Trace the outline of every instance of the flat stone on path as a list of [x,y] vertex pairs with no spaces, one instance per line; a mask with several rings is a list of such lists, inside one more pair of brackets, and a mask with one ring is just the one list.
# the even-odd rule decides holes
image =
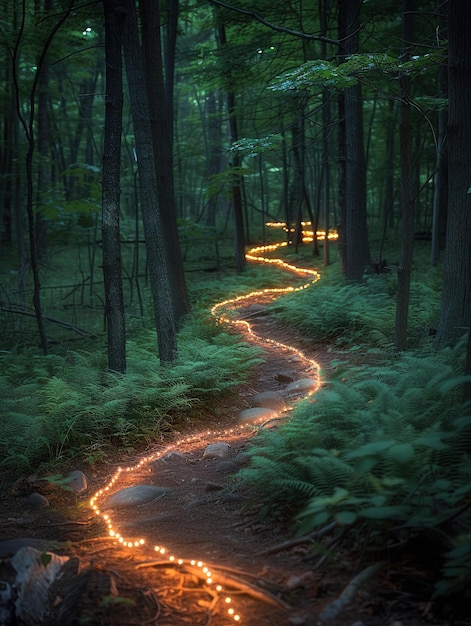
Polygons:
[[254,407],[261,407],[275,410],[280,412],[285,410],[286,406],[285,402],[282,396],[279,392],[275,391],[266,391],[258,393],[252,397],[251,402]]
[[125,488],[118,491],[108,498],[101,506],[101,510],[105,510],[113,508],[127,508],[144,505],[164,496],[172,491],[170,488],[144,484],[134,486]]
[[222,442],[216,442],[207,446],[203,454],[203,459],[223,459],[229,455],[230,447],[228,443]]
[[272,409],[261,407],[253,407],[255,408],[248,409],[241,411],[238,417],[238,423],[257,423],[265,421],[273,418],[278,416],[279,412]]
[[317,380],[312,378],[305,378],[298,380],[291,383],[286,387],[285,392],[287,394],[294,394],[306,392],[314,388],[317,384]]

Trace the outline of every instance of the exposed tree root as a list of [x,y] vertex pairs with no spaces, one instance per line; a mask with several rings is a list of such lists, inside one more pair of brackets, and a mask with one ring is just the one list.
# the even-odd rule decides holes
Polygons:
[[[214,582],[237,590],[248,595],[257,600],[268,604],[277,608],[287,609],[291,608],[288,604],[276,596],[269,592],[261,589],[250,583],[241,580],[238,576],[245,575],[245,573],[235,569],[236,575],[222,572],[217,570],[223,569],[227,572],[235,572],[228,567],[220,568],[215,565],[207,565],[211,571]],[[173,561],[165,560],[153,561],[137,564],[136,569],[148,567],[171,567],[177,569],[183,570],[191,574],[204,581],[205,581],[207,576],[200,568],[187,563],[181,564],[177,564]]]
[[360,587],[364,583],[381,569],[385,565],[386,561],[382,561],[368,567],[354,577],[345,588],[339,597],[334,600],[324,607],[319,616],[321,622],[329,622],[335,619],[352,601]]

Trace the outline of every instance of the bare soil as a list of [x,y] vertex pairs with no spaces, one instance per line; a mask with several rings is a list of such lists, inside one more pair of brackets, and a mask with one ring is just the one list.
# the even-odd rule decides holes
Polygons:
[[[284,550],[281,545],[294,539],[289,520],[264,517],[255,495],[235,477],[252,442],[254,430],[218,435],[212,434],[234,426],[240,410],[250,407],[250,399],[256,392],[283,390],[289,377],[295,380],[306,377],[304,362],[276,346],[265,345],[266,362],[258,367],[253,377],[234,394],[222,397],[203,411],[205,415],[198,438],[192,432],[182,433],[192,441],[180,443],[159,442],[129,459],[118,453],[104,465],[63,467],[64,473],[71,469],[83,469],[88,481],[87,493],[76,495],[41,480],[34,487],[50,500],[50,508],[27,508],[24,496],[12,496],[10,484],[4,479],[0,499],[0,581],[13,582],[14,576],[9,559],[20,546],[27,545],[69,556],[79,568],[71,568],[69,579],[62,582],[49,617],[40,623],[61,624],[110,624],[116,626],[154,624],[163,626],[200,625],[223,626],[239,623],[249,626],[311,626],[319,623],[321,610],[339,597],[356,574],[372,562],[351,534],[344,542],[334,543],[332,531],[317,541],[294,542]],[[424,626],[428,624],[471,624],[460,610],[454,620],[440,616],[431,600],[436,566],[424,552],[407,546],[400,553],[392,554],[388,563],[357,590],[351,602],[329,622],[335,626]],[[120,479],[119,489],[140,483],[170,487],[172,493],[147,504],[109,513],[122,536],[145,539],[145,545],[136,549],[125,548],[108,534],[105,524],[87,505],[91,496],[109,482],[119,466],[132,466],[153,455],[158,457]],[[294,339],[288,329],[279,329],[259,307],[246,310],[257,333],[300,348],[327,372],[331,356],[324,348],[306,340]],[[203,458],[206,446],[220,439],[230,445],[228,457],[222,460]],[[214,584],[208,585],[198,566],[178,565],[178,558],[205,562],[211,571]],[[232,606],[241,619],[236,623],[227,610]],[[165,547],[165,554],[155,551],[154,546]],[[214,589],[219,582],[224,590],[219,594]],[[452,606],[445,613],[452,616]]]

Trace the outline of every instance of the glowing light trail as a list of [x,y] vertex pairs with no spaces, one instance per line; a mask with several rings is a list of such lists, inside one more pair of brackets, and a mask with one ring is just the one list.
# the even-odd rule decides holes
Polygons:
[[[316,270],[297,267],[285,262],[281,259],[262,256],[286,245],[285,243],[256,247],[248,251],[246,257],[249,261],[276,265],[301,277],[308,276],[310,281],[298,287],[275,288],[256,291],[217,303],[210,312],[222,322],[243,326],[255,342],[268,344],[292,352],[306,363],[306,369],[319,371],[319,365],[300,350],[272,339],[260,337],[254,332],[250,323],[240,319],[231,319],[221,311],[231,309],[247,300],[269,295],[276,296],[301,290],[310,286],[321,277]],[[107,484],[95,493],[89,502],[91,509],[101,518],[107,529],[108,535],[115,540],[120,547],[132,550],[140,549],[148,545],[143,537],[137,538],[125,537],[118,530],[109,513],[101,510],[99,503],[110,495],[118,482],[125,476],[142,469],[146,465],[181,447],[208,440],[237,438],[244,430],[253,430],[254,424],[241,424],[236,427],[219,430],[205,430],[172,443],[162,450],[142,458],[137,464],[125,467],[119,467]],[[222,597],[225,589],[214,581],[215,576],[205,562],[199,560],[179,558],[165,547],[155,544],[152,548],[153,552],[166,556],[168,561],[177,565],[188,565],[199,569],[207,585]],[[228,608],[225,614],[236,623],[241,622],[242,617],[232,606],[232,597],[225,594],[223,602]],[[312,395],[319,388],[320,380],[317,376],[317,384],[308,391],[306,395]]]

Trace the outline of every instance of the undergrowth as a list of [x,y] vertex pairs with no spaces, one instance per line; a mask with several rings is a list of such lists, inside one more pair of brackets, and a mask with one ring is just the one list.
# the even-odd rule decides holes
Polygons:
[[381,366],[359,368],[335,375],[314,397],[300,403],[294,412],[291,421],[276,431],[262,432],[252,451],[251,466],[241,471],[241,477],[252,485],[268,512],[293,516],[301,535],[334,522],[341,528],[355,527],[363,538],[382,536],[381,551],[390,543],[424,532],[435,534],[439,552],[446,552],[443,579],[437,587],[437,593],[446,593],[460,589],[471,589],[471,545],[469,541],[471,524],[471,407],[464,408],[461,402],[463,355],[465,349],[461,346],[435,354],[406,354],[392,358]]
[[128,448],[160,438],[165,431],[184,425],[196,404],[210,401],[245,379],[253,366],[260,362],[259,350],[224,332],[208,316],[190,318],[179,336],[179,360],[173,367],[161,367],[154,347],[156,334],[143,333],[127,343],[127,371],[124,376],[107,371],[105,353],[70,351],[65,356],[51,355],[45,357],[30,349],[20,353],[4,352],[0,354],[0,393],[3,399],[3,417],[0,427],[0,465],[17,472],[78,454],[85,455],[90,462],[105,459],[108,448],[113,445]]
[[[325,273],[314,289],[309,289],[280,298],[271,305],[271,311],[280,322],[296,328],[306,337],[313,337],[318,343],[327,343],[340,348],[347,346],[351,347],[360,344],[370,350],[390,350],[392,346],[396,303],[395,298],[397,280],[393,273],[371,275],[361,284],[348,283],[334,270]],[[436,323],[439,306],[440,293],[434,287],[433,273],[429,272],[426,280],[412,281],[409,318],[409,343],[411,347],[418,347],[429,337],[429,333]]]

